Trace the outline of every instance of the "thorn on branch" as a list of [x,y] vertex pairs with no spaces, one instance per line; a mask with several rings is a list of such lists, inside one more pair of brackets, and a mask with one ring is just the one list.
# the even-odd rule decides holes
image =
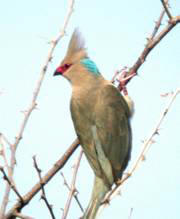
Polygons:
[[117,195],[121,196],[122,194],[120,189],[117,193]]
[[164,112],[164,116],[167,114],[168,110],[167,108]]
[[145,155],[142,155],[142,161],[145,161],[146,159]]
[[160,95],[162,97],[166,97],[171,96],[175,93],[171,92],[166,92],[168,93],[164,93]]
[[151,37],[147,37],[146,40],[147,40],[147,44],[150,44],[152,42],[152,38]]
[[47,66],[46,64],[43,68],[43,69],[44,74],[47,70]]
[[52,62],[53,58],[51,55],[49,58],[49,62]]
[[16,141],[20,141],[22,138],[21,134],[20,136],[17,136],[15,137]]
[[26,110],[21,110],[20,112],[24,114],[25,115],[26,115],[28,111]]
[[154,134],[156,135],[160,135],[159,130],[160,129],[157,129]]
[[101,202],[101,205],[110,205],[110,199],[107,198]]
[[56,46],[58,42],[56,38],[55,40],[52,40],[47,43],[50,44],[51,44],[55,47]]

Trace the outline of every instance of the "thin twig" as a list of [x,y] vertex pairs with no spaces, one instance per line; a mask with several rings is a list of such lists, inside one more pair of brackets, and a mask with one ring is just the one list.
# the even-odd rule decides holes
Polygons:
[[146,58],[153,48],[168,34],[180,21],[180,16],[178,16],[171,19],[171,20],[163,30],[151,41],[149,41],[149,42],[146,46],[136,62],[132,67],[129,72],[128,75],[132,73],[133,72],[137,72],[137,71],[141,66],[144,62]]
[[132,209],[131,207],[130,212],[128,219],[131,219],[132,218],[133,208]]
[[0,133],[0,148],[1,146],[0,150],[0,154],[3,158],[5,167],[6,167],[8,171],[8,175],[10,175],[9,170],[10,170],[8,162],[5,151],[5,148],[2,140],[2,136]]
[[4,167],[0,167],[0,171],[2,172],[4,180],[6,180],[7,181],[9,185],[18,197],[20,200],[22,204],[24,201],[22,197],[18,191],[17,190],[15,186],[8,177],[6,173],[3,168]]
[[[115,81],[117,77],[117,76],[121,74],[120,78],[122,79],[120,80],[118,80],[120,84],[123,81],[121,80],[126,80],[126,84],[130,81],[129,78],[126,77],[130,75],[129,73],[128,75],[127,67],[122,68],[124,69],[118,70],[116,71],[111,80],[111,83],[115,83]],[[161,25],[162,21],[163,18],[165,13],[165,11],[164,7],[160,15],[158,20],[155,22],[155,26],[150,37],[146,39],[148,39],[148,44],[147,43],[146,48],[149,43],[150,44],[157,33]],[[136,74],[136,71],[138,70],[134,71],[135,73],[133,76],[137,75]],[[168,4],[168,0],[166,0],[166,4]],[[141,60],[143,60],[142,57]],[[125,74],[124,75],[124,76],[121,75]]]
[[161,15],[160,13],[159,19],[155,22],[155,26],[150,38],[149,39],[149,40],[153,40],[153,39],[157,33],[161,25],[163,17],[164,17],[165,11],[166,10],[162,10]]
[[19,218],[24,219],[34,219],[34,218],[20,213],[18,212],[17,211],[14,215]]
[[76,192],[75,185],[77,174],[81,159],[83,154],[83,150],[81,150],[81,151],[75,165],[74,164],[74,169],[72,181],[71,186],[71,190],[70,190],[68,198],[63,212],[62,219],[66,219],[67,217],[67,216],[70,206],[73,196],[74,193]]
[[[42,181],[44,185],[45,186],[58,171],[63,168],[66,163],[76,149],[77,149],[79,145],[79,141],[77,138],[66,151],[64,154],[53,166],[45,175],[46,176],[42,177]],[[30,202],[33,197],[41,190],[41,184],[39,181],[38,183],[34,185],[30,191],[25,195],[23,197],[24,202],[23,204],[19,201],[17,201],[14,205],[9,211],[3,219],[14,219],[14,214],[17,210],[19,211]]]
[[[24,118],[21,125],[20,126],[18,133],[16,136],[15,141],[11,148],[11,158],[10,165],[12,173],[13,176],[14,168],[16,163],[15,154],[16,156],[16,151],[21,139],[22,139],[24,131],[30,116],[32,112],[35,108],[37,105],[36,101],[40,91],[41,86],[43,81],[49,65],[52,60],[52,56],[54,52],[55,48],[57,44],[65,34],[66,29],[70,19],[72,12],[73,12],[74,0],[69,0],[69,5],[68,9],[64,22],[62,29],[56,39],[52,41],[51,46],[48,53],[47,58],[44,65],[42,67],[39,78],[36,85],[30,105],[26,111]],[[7,184],[4,195],[0,210],[0,219],[3,219],[5,212],[7,204],[7,200],[9,199],[10,191],[10,186]]]
[[12,171],[8,163],[8,160],[6,156],[5,147],[3,141],[7,144],[9,145],[10,144],[7,140],[3,135],[3,134],[0,133],[0,143],[2,150],[1,148],[0,155],[2,155],[4,161],[5,167],[6,167],[8,172],[8,176],[10,179],[13,185],[15,186],[15,183],[12,175]]
[[178,88],[174,94],[172,96],[167,106],[163,111],[158,122],[157,123],[155,127],[152,131],[148,139],[144,142],[142,151],[141,152],[132,168],[122,179],[117,186],[115,186],[109,194],[108,194],[103,202],[103,204],[109,203],[110,199],[115,192],[117,192],[120,187],[134,172],[137,168],[140,163],[144,158],[147,151],[150,146],[154,141],[153,142],[153,137],[159,133],[159,130],[162,123],[166,116],[169,111],[170,107],[171,109],[172,104],[175,100],[175,99],[180,92],[180,88]]
[[[180,16],[175,16],[177,17],[172,17],[172,18],[160,33],[153,38],[153,40],[149,40],[144,49],[133,66],[124,74],[124,78],[129,77],[127,76],[134,75],[124,83],[124,87],[127,83],[129,83],[132,78],[136,75],[138,70],[142,65],[145,61],[147,57],[152,50],[175,26],[179,23],[180,23]],[[122,87],[120,85],[120,87],[118,86],[120,90],[121,91],[122,91]]]
[[167,15],[171,21],[172,17],[172,16],[170,12],[169,13],[168,5],[167,1],[161,0],[162,3]]
[[[82,212],[84,212],[84,210],[79,200],[78,195],[77,189],[76,188],[76,193],[73,194],[74,197],[76,201]],[[61,172],[61,176],[62,176],[64,181],[64,185],[68,188],[69,191],[71,191],[71,189],[63,173],[64,172]]]
[[35,155],[34,157],[33,155],[34,166],[38,174],[40,183],[41,185],[42,194],[41,197],[44,201],[49,211],[52,218],[53,219],[55,219],[55,217],[52,207],[52,205],[50,205],[48,200],[46,194],[44,187],[44,185],[41,174],[41,170],[38,166],[36,159]]
[[62,171],[61,173],[60,173],[64,181],[64,185],[68,188],[69,191],[70,189],[70,187]]
[[12,145],[3,133],[0,133],[0,135],[2,139],[5,143],[11,147]]
[[[163,6],[163,9],[159,17],[159,18],[155,23],[155,27],[150,38],[147,40],[153,40],[153,39],[157,33],[162,23],[163,18],[165,14],[165,10]],[[165,1],[166,5],[168,5],[168,0]]]

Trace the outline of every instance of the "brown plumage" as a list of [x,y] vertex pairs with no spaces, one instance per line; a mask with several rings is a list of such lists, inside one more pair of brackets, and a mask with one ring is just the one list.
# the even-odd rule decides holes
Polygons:
[[131,112],[125,100],[118,90],[108,81],[103,78],[94,62],[89,59],[84,45],[84,41],[78,30],[75,30],[70,41],[67,54],[56,71],[54,75],[61,74],[71,82],[72,86],[71,113],[75,129],[86,156],[95,175],[94,187],[92,197],[83,219],[94,219],[101,204],[106,194],[111,188],[112,185],[120,180],[130,158],[132,138],[130,123]]

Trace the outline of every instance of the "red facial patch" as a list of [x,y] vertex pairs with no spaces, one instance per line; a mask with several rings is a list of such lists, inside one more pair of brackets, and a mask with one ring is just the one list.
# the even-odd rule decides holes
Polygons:
[[64,72],[73,64],[65,64],[61,66],[56,69],[56,72],[60,74],[64,74]]

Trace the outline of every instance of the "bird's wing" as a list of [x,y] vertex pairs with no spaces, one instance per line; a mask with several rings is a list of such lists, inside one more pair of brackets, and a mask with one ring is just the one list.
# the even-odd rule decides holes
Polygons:
[[99,143],[95,147],[100,147],[111,164],[112,169],[115,180],[118,180],[121,176],[123,171],[126,167],[129,159],[130,159],[131,143],[131,131],[129,122],[129,118],[128,118],[130,114],[128,106],[125,101],[123,97],[116,88],[112,85],[108,84],[103,87],[102,88],[99,94],[97,102],[95,109],[95,119],[96,133]]
[[71,114],[74,125],[75,130],[80,142],[80,143],[83,148],[85,154],[95,174],[101,178],[102,178],[102,174],[101,167],[99,163],[94,142],[93,135],[92,127],[94,122],[92,120],[91,111],[93,111],[89,109],[88,110],[84,103],[83,105],[81,99],[80,100],[72,98],[71,101],[70,110],[71,108]]
[[129,109],[124,99],[119,92],[114,86],[109,84],[104,86],[96,91],[93,90],[92,92],[96,92],[97,97],[95,102],[89,98],[86,97],[86,101],[79,98],[71,99],[71,113],[77,135],[83,148],[87,158],[92,168],[97,176],[104,179],[104,182],[108,185],[112,184],[112,174],[114,177],[113,181],[121,178],[122,173],[125,168],[130,157],[131,143],[131,133],[128,116],[130,115]]

